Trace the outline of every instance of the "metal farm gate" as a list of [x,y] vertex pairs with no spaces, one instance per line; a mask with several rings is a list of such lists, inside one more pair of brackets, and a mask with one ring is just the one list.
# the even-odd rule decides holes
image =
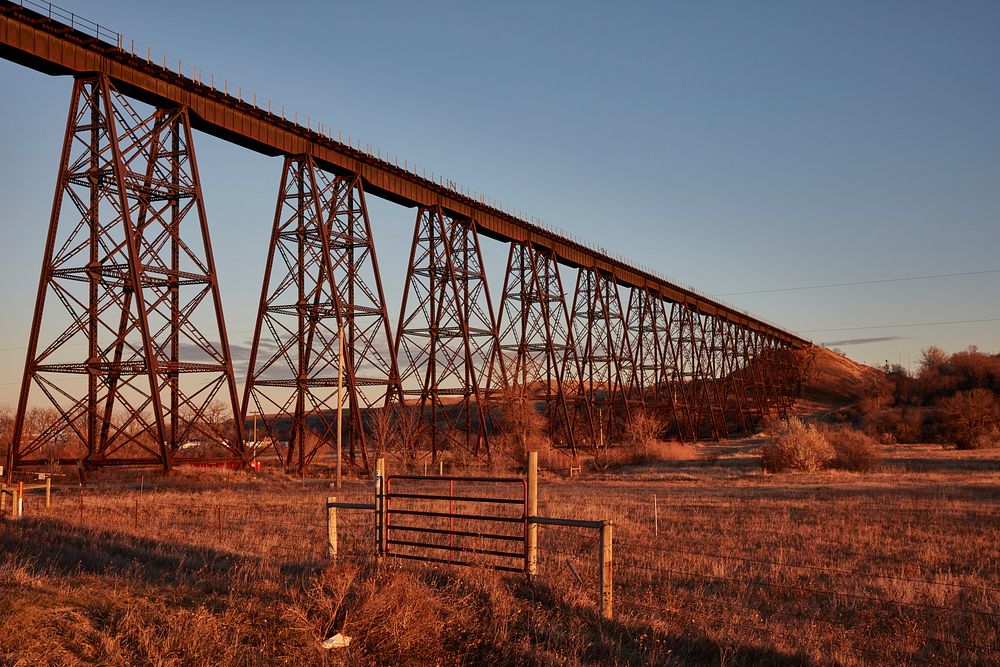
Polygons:
[[597,556],[599,560],[598,603],[600,614],[607,619],[612,617],[613,583],[612,526],[611,521],[548,517],[538,516],[538,452],[529,452],[525,477],[430,476],[402,474],[385,476],[384,458],[376,461],[374,503],[344,502],[331,495],[326,502],[329,556],[336,563],[338,556],[337,510],[361,510],[373,512],[374,522],[374,551],[376,555],[441,564],[478,567],[524,574],[530,578],[539,575],[538,532],[541,525],[599,531]]
[[457,565],[484,567],[511,572],[526,572],[528,565],[528,485],[524,478],[504,478],[448,476],[391,475],[386,478],[384,498],[384,535],[380,535],[385,555],[399,558]]

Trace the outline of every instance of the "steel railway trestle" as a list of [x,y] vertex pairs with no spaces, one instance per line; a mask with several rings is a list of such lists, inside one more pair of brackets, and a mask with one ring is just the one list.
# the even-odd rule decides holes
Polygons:
[[[642,410],[659,416],[668,435],[685,441],[751,433],[767,414],[785,414],[800,390],[799,354],[810,341],[653,274],[339,141],[126,50],[121,36],[98,27],[94,34],[52,18],[55,8],[47,3],[0,0],[0,56],[50,75],[72,75],[74,83],[7,470],[50,464],[173,466],[191,458],[247,463],[257,455],[257,442],[246,445],[246,420],[261,418],[264,434],[287,466],[303,471],[332,442],[340,389],[346,394],[348,458],[366,468],[379,424],[413,422],[409,435],[436,453],[457,448],[489,457],[492,437],[511,418],[500,402],[520,401],[543,413],[550,439],[575,453],[621,439],[630,416]],[[246,382],[239,402],[193,143],[194,128],[267,155],[285,157]],[[393,332],[366,203],[372,195],[415,209],[415,225],[402,306]],[[494,308],[482,256],[482,238],[509,244],[507,268],[500,299]],[[42,423],[29,412],[33,400],[51,405],[54,417]],[[129,98],[153,107],[150,115],[139,114]]]

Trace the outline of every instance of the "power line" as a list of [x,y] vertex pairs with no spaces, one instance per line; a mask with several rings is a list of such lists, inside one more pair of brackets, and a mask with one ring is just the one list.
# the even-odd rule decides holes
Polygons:
[[815,333],[845,331],[863,330],[893,328],[903,328],[946,325],[977,323],[1000,322],[1000,317],[994,318],[976,319],[949,321],[914,323],[890,324],[853,327],[834,328],[814,330],[802,330],[798,333]]
[[938,274],[933,274],[905,277],[858,281],[802,286],[733,292],[716,294],[712,296],[720,297],[755,294],[783,292],[854,286],[858,286],[889,283],[957,277],[1000,273],[1000,269]]

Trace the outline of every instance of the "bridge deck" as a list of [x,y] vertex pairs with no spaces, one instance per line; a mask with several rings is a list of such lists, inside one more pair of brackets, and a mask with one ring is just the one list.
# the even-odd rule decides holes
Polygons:
[[498,240],[520,242],[529,241],[554,251],[562,264],[595,268],[608,273],[623,285],[650,288],[668,300],[686,304],[698,311],[774,337],[794,347],[809,347],[809,341],[747,314],[516,217],[328,137],[137,56],[115,46],[7,0],[0,0],[0,57],[51,75],[74,75],[97,72],[108,75],[120,91],[143,102],[160,107],[182,105],[189,108],[195,128],[266,155],[311,154],[322,167],[332,172],[360,174],[368,192],[405,206],[440,205],[455,216],[474,219],[481,233]]

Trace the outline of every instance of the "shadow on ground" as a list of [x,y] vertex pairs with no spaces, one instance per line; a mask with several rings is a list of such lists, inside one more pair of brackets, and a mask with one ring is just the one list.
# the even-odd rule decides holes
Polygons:
[[[203,586],[215,578],[227,577],[236,567],[251,568],[264,564],[264,558],[226,552],[208,547],[169,543],[120,533],[82,528],[47,519],[26,518],[16,521],[7,521],[0,529],[0,552],[19,556],[29,569],[40,576],[48,574],[67,576],[82,574],[125,574],[151,584],[172,583]],[[277,562],[279,574],[292,578],[300,577],[323,565],[305,560],[298,562]]]

